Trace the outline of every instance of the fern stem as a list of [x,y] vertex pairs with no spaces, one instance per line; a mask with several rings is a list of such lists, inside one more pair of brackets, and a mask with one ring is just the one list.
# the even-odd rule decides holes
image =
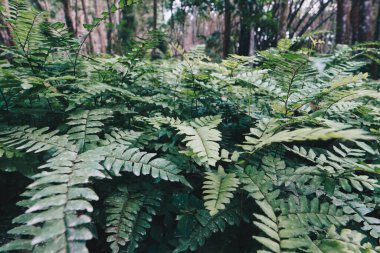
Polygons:
[[104,19],[104,16],[103,19],[100,20],[96,22],[94,26],[90,29],[83,39],[76,51],[75,55],[74,66],[74,76],[76,76],[76,72],[77,68],[78,58],[81,50],[87,39],[93,31],[94,29],[100,25],[101,21],[105,20]]
[[301,69],[308,60],[307,60],[303,63],[302,63],[293,71],[291,79],[288,87],[287,96],[285,102],[285,116],[287,116],[288,112],[288,104],[291,93],[292,95],[291,91],[293,84],[295,78],[300,69]]

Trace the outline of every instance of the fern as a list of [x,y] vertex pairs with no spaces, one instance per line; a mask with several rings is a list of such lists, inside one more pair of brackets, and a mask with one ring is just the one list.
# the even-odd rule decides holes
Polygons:
[[[23,181],[13,183],[16,173],[26,176],[29,184],[14,210],[4,201],[1,211],[2,227],[9,229],[9,235],[0,235],[5,240],[0,251],[61,252],[86,252],[110,247],[113,252],[295,252],[376,252],[374,245],[380,236],[379,222],[379,155],[380,117],[378,84],[363,72],[368,63],[358,58],[369,54],[373,59],[378,54],[376,45],[340,46],[321,56],[315,46],[320,42],[311,38],[313,48],[292,49],[300,47],[289,40],[280,40],[277,47],[258,52],[254,57],[232,55],[218,64],[207,56],[207,46],[199,46],[188,52],[177,44],[171,47],[175,56],[170,59],[150,59],[165,44],[161,32],[148,33],[146,37],[131,40],[121,56],[98,55],[82,56],[80,51],[90,33],[113,12],[135,1],[120,1],[85,27],[88,33],[78,42],[62,23],[50,23],[45,14],[31,9],[21,0],[10,1],[10,12],[1,11],[2,18],[13,31],[14,46],[1,46],[4,58],[0,63],[0,171],[4,190],[10,192],[9,201],[23,186]],[[18,214],[9,228],[8,213]]]
[[48,132],[48,128],[43,128],[39,129],[26,126],[21,127],[16,127],[9,130],[0,134],[4,136],[0,140],[4,145],[9,147],[13,147],[20,150],[26,150],[26,152],[36,152],[36,153],[52,149],[55,149],[57,153],[64,151],[75,151],[76,149],[74,145],[68,141],[67,136],[61,136],[57,135],[58,131],[54,131]]
[[215,166],[216,162],[220,159],[219,155],[219,151],[220,145],[216,142],[221,140],[221,135],[219,131],[215,129],[221,122],[221,118],[218,116],[209,116],[202,118],[197,118],[187,124],[176,124],[175,126],[179,133],[187,136],[184,140],[186,142],[186,146],[190,148],[193,155],[200,163],[206,163],[211,166]]
[[107,239],[113,252],[125,251],[126,252],[134,252],[138,245],[139,241],[141,241],[146,234],[146,229],[148,229],[156,208],[160,205],[160,194],[152,191],[143,193],[138,192],[136,193],[130,193],[126,188],[119,188],[118,192],[113,194],[107,198],[106,202],[108,206],[106,210],[107,218],[106,227],[106,233],[110,234]]
[[99,148],[105,152],[105,159],[103,164],[105,169],[112,172],[113,175],[119,175],[119,172],[125,171],[130,172],[137,176],[144,175],[150,175],[154,178],[159,178],[163,180],[167,180],[173,182],[180,182],[184,183],[188,185],[188,183],[184,177],[180,175],[178,175],[181,171],[175,164],[165,159],[161,158],[155,158],[156,154],[154,153],[141,152],[138,148],[130,148],[127,146],[112,145],[104,148]]
[[364,235],[358,232],[347,229],[343,229],[340,233],[337,232],[335,227],[333,226],[327,231],[327,237],[318,243],[318,247],[319,251],[324,252],[329,252],[333,251],[339,253],[348,252],[346,251],[353,252],[368,252],[372,253],[379,252],[378,247],[374,248],[371,244],[367,243],[362,244],[362,242],[365,237]]
[[[78,111],[70,115],[68,125],[72,127],[67,132],[69,135],[69,140],[73,141],[78,145],[80,149],[86,150],[90,149],[95,146],[96,148],[96,144],[100,139],[97,134],[102,131],[101,127],[105,126],[101,121],[111,117],[111,111],[106,109],[98,109],[96,110],[92,110]],[[86,148],[86,145],[91,146]]]
[[205,206],[209,211],[211,216],[212,216],[218,213],[218,211],[224,209],[226,204],[230,203],[230,199],[233,197],[233,193],[236,189],[239,182],[234,173],[225,173],[224,169],[220,165],[217,172],[217,173],[210,172],[206,173],[206,181],[204,181],[203,187],[204,191],[203,192],[204,196]]
[[223,231],[227,225],[235,225],[239,223],[239,215],[238,205],[235,203],[230,205],[216,214],[212,216],[205,210],[201,210],[195,214],[192,227],[190,232],[187,238],[181,238],[179,245],[174,252],[182,252],[188,249],[194,251],[204,244],[207,238],[209,238],[212,234],[216,232]]
[[[27,235],[31,235],[32,239],[17,239],[1,247],[0,251],[19,250],[30,250],[34,248],[44,247],[44,249],[50,251],[63,250],[67,252],[87,252],[84,241],[92,239],[93,234],[85,225],[91,222],[91,218],[84,213],[90,213],[94,210],[89,201],[97,200],[98,196],[86,185],[91,177],[103,178],[104,174],[99,169],[96,165],[96,154],[92,153],[84,153],[80,155],[72,151],[65,151],[48,160],[41,168],[46,170],[34,176],[35,181],[28,186],[28,191],[22,194],[30,199],[22,201],[18,204],[27,208],[26,213],[19,216],[12,221],[22,225],[11,232],[20,236]],[[77,212],[84,212],[79,216]]]
[[[364,131],[355,129],[349,130],[339,130],[332,128],[301,128],[303,129],[291,130],[293,131],[286,130],[276,133],[272,133],[272,135],[263,137],[258,140],[247,135],[245,144],[241,146],[246,150],[251,151],[251,152],[273,143],[290,142],[300,141],[315,140],[343,139],[357,140],[359,139],[366,140],[370,140],[374,138],[366,134]],[[258,131],[253,128],[250,133],[257,137]]]

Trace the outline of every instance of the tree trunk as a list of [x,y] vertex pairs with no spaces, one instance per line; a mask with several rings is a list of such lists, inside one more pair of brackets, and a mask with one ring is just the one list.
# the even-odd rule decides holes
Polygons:
[[[377,13],[375,26],[376,26],[375,34],[375,38],[374,38],[376,41],[380,41],[380,3],[377,3],[378,7]],[[379,0],[378,2],[380,2]]]
[[255,54],[256,47],[255,42],[255,28],[253,27],[251,27],[250,36],[249,51],[249,55],[251,56]]
[[[98,27],[100,28],[98,29],[97,29],[99,40],[100,45],[99,52],[104,53],[106,52],[105,38],[104,33],[105,29],[99,29],[102,28],[104,27]],[[96,17],[99,17],[101,13],[100,12],[101,5],[100,7],[99,4],[99,0],[95,0],[95,13]],[[102,26],[102,24],[100,25]]]
[[251,23],[250,20],[250,12],[249,7],[246,0],[240,0],[239,2],[240,18],[240,24],[239,43],[238,54],[241,55],[245,55],[245,56],[249,55],[250,47]]
[[[0,15],[0,24],[2,24],[4,26],[0,28],[0,43],[9,46],[13,46],[14,44],[12,37],[12,30],[10,25],[5,20],[3,16],[4,15]],[[8,0],[4,0],[0,3],[2,3],[5,12],[8,12],[9,10]]]
[[286,37],[287,28],[287,24],[289,13],[289,5],[288,0],[281,0],[280,13],[279,26],[279,30],[278,39],[281,39]]
[[350,22],[351,4],[351,0],[338,0],[337,3],[337,11],[336,32],[336,43],[341,44],[350,44],[351,42],[351,27]]
[[154,0],[153,3],[153,29],[156,30],[157,28],[157,8],[158,10],[157,4],[157,0]]
[[[107,41],[107,50],[106,48],[107,53],[111,54],[112,52],[112,29],[113,29],[111,25],[107,25],[107,35],[106,33]],[[108,18],[109,23],[112,24],[111,7],[111,5],[110,0],[107,0]]]
[[[85,19],[86,24],[89,24],[90,23],[87,13],[86,4],[85,0],[81,0],[82,8]],[[89,51],[90,53],[94,52],[93,42],[92,40],[92,36],[90,32],[88,39],[89,39]]]
[[360,11],[360,1],[353,1],[350,15],[350,19],[352,34],[351,42],[354,44],[358,41],[359,35],[359,21],[360,15],[359,17]]
[[370,41],[373,39],[374,29],[373,24],[372,9],[373,5],[372,4],[372,0],[364,0],[360,1],[360,11],[359,16],[360,20],[358,36],[358,41],[361,42]]
[[300,31],[298,34],[298,36],[302,36],[312,25],[317,19],[325,10],[329,5],[333,3],[333,0],[327,0],[326,2],[322,2],[322,4],[320,8],[317,13],[310,17],[304,26]]
[[78,0],[75,0],[75,35],[78,36],[79,32],[79,14],[78,16],[79,9],[78,4]]
[[62,4],[63,4],[63,8],[64,12],[65,20],[68,30],[73,34],[75,34],[74,26],[73,24],[73,20],[71,14],[72,13],[71,6],[71,1],[69,0],[61,0]]
[[229,54],[230,50],[231,38],[231,5],[229,0],[224,0],[225,7],[224,18],[224,29],[223,48],[223,57],[226,58]]

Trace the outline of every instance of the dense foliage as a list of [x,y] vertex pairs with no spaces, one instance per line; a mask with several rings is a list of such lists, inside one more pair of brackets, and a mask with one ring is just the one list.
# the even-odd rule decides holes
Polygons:
[[[14,170],[32,179],[18,204],[25,212],[13,219],[14,227],[9,232],[11,240],[1,247],[0,251],[23,250],[37,252],[98,252],[106,245],[115,252],[379,252],[380,223],[379,214],[379,172],[380,102],[379,83],[369,79],[367,74],[360,72],[367,64],[361,53],[346,46],[337,47],[332,55],[319,55],[316,49],[319,42],[312,39],[307,47],[290,51],[292,42],[281,40],[278,47],[260,52],[254,57],[231,56],[220,63],[214,63],[204,54],[202,46],[186,53],[179,45],[171,45],[172,59],[149,61],[150,52],[163,37],[153,32],[145,39],[134,40],[124,56],[88,57],[79,55],[81,43],[71,38],[61,23],[48,23],[41,13],[28,10],[21,4],[12,4],[8,19],[16,39],[14,46],[2,48],[5,59],[1,62],[0,79],[1,111],[0,156],[2,175]],[[95,24],[87,28],[91,31],[96,28]]]

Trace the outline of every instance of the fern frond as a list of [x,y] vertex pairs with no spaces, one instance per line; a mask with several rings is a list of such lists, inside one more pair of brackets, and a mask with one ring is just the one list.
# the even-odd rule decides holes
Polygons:
[[155,191],[141,192],[134,193],[129,191],[125,188],[120,188],[119,186],[118,192],[114,193],[109,197],[107,198],[106,203],[108,206],[106,210],[107,217],[106,226],[106,233],[110,234],[106,240],[111,243],[110,247],[113,252],[135,252],[135,250],[138,246],[139,241],[143,239],[146,234],[146,230],[150,228],[150,222],[155,214],[155,210],[160,204],[161,197],[159,192]]
[[63,136],[57,135],[58,131],[57,130],[49,132],[47,127],[39,129],[33,127],[25,126],[20,127],[15,127],[7,131],[1,132],[0,135],[1,136],[0,141],[5,146],[11,147],[15,148],[19,150],[26,150],[26,152],[32,152],[36,153],[44,151],[51,149],[55,149],[57,153],[64,151],[75,151],[76,147],[68,140],[67,136]]
[[[253,152],[265,146],[275,143],[316,140],[342,139],[345,140],[373,140],[374,138],[369,135],[364,131],[360,129],[340,130],[332,128],[303,128],[290,131],[291,130],[285,130],[272,135],[266,138],[261,139],[258,141],[254,136],[252,139],[250,135],[246,136],[246,141],[244,145],[241,146],[248,151]],[[251,134],[257,135],[251,132]]]
[[365,235],[353,230],[347,229],[343,229],[339,234],[335,226],[331,226],[327,233],[326,238],[318,242],[317,243],[317,248],[322,252],[334,252],[338,253],[355,252],[364,252],[373,253],[380,252],[380,248],[378,247],[374,248],[370,243],[361,243],[364,241]]
[[177,124],[173,126],[180,132],[177,133],[181,134],[186,135],[185,139],[182,141],[186,142],[186,146],[190,148],[193,155],[200,163],[205,163],[211,166],[215,166],[216,162],[220,159],[219,154],[219,150],[220,146],[217,142],[221,140],[221,134],[216,128],[220,123],[222,121],[220,116],[206,116],[208,117],[197,118],[191,121],[187,124]]
[[234,192],[238,186],[239,182],[234,173],[225,173],[223,167],[219,166],[217,172],[206,172],[205,180],[203,184],[203,194],[204,204],[207,210],[209,210],[211,216],[215,215],[221,210],[225,209],[225,204],[229,204]]
[[305,195],[299,198],[298,204],[295,197],[292,197],[287,200],[281,200],[280,206],[281,210],[281,215],[293,220],[298,219],[306,227],[310,225],[323,228],[326,227],[330,227],[331,225],[340,226],[346,225],[349,220],[349,216],[345,215],[342,209],[338,208],[334,205],[327,202],[320,203],[320,200],[317,198],[313,198],[310,202]]
[[110,145],[116,145],[131,146],[142,134],[142,132],[140,132],[125,130],[115,129],[110,133],[105,134],[105,140],[101,140],[101,144],[105,146]]
[[168,160],[161,158],[157,158],[155,153],[149,153],[141,151],[137,148],[131,148],[127,146],[115,145],[111,145],[100,149],[106,153],[105,158],[103,165],[107,171],[111,171],[113,175],[119,175],[119,173],[124,171],[131,172],[136,176],[145,175],[150,175],[154,178],[158,178],[169,181],[174,182],[181,182],[187,185],[189,185],[185,178],[179,174],[181,171],[175,164]]
[[253,236],[253,238],[266,247],[266,251],[261,252],[279,252],[296,251],[302,249],[307,249],[310,244],[310,240],[308,236],[309,231],[300,221],[298,217],[277,217],[272,206],[265,201],[256,201],[256,202],[266,216],[259,214],[253,214],[257,220],[253,223],[262,231],[265,236]]
[[179,245],[174,251],[176,253],[185,251],[189,249],[192,251],[194,251],[205,244],[207,238],[211,237],[212,234],[224,230],[227,225],[235,225],[239,224],[240,220],[239,205],[235,203],[229,205],[224,209],[220,211],[212,217],[206,210],[199,210],[195,215],[192,226],[191,232],[187,238],[181,238]]
[[369,233],[372,237],[377,239],[380,238],[380,219],[367,215],[375,210],[373,205],[364,203],[361,200],[357,195],[351,194],[345,194],[341,192],[336,191],[333,197],[331,197],[334,201],[335,204],[343,207],[343,211],[348,215],[352,215],[352,219],[358,223],[362,223],[362,231],[369,231]]
[[67,132],[69,139],[77,144],[81,150],[88,150],[94,147],[97,141],[101,140],[100,139],[97,134],[101,132],[104,125],[102,121],[111,117],[112,117],[112,111],[108,109],[97,109],[93,110],[85,110],[77,111],[71,114],[68,119],[71,120],[66,124],[72,127]]
[[35,248],[40,248],[50,252],[88,252],[86,247],[85,242],[93,237],[92,233],[85,225],[91,222],[91,218],[84,213],[94,211],[89,201],[97,200],[98,196],[86,185],[90,178],[105,178],[104,174],[101,172],[102,168],[98,163],[102,158],[99,153],[90,151],[81,154],[71,151],[64,151],[48,160],[46,164],[40,167],[44,171],[34,176],[35,181],[27,187],[29,190],[22,195],[30,198],[28,200],[19,202],[18,204],[27,208],[26,213],[21,215],[13,220],[13,223],[23,224],[10,232],[20,236],[26,235],[32,235],[32,239],[17,239],[1,247],[0,251],[7,251],[15,248],[29,250]]

